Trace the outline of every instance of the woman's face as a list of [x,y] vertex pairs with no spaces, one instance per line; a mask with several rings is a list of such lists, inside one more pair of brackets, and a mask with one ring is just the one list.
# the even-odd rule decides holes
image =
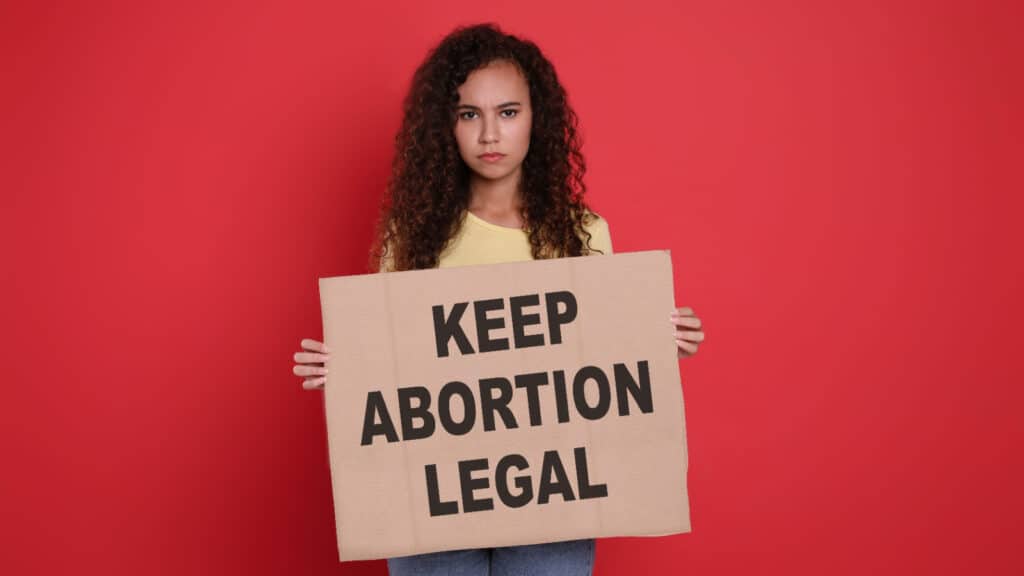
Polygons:
[[[458,90],[459,94],[454,131],[461,157],[477,176],[490,180],[499,180],[510,176],[518,178],[523,161],[529,148],[532,119],[528,83],[514,63],[502,59],[472,72]],[[501,156],[489,158],[484,154],[495,153]]]

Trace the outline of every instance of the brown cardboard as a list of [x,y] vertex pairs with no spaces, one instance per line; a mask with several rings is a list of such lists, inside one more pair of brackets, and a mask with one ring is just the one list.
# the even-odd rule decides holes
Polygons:
[[[325,343],[332,352],[324,391],[339,554],[341,560],[376,559],[445,550],[529,544],[592,537],[665,535],[690,531],[686,478],[687,458],[682,390],[669,315],[675,305],[669,251],[640,252],[319,279]],[[576,409],[573,378],[585,366],[596,366],[608,379],[608,411],[602,418],[586,419]],[[404,440],[397,388],[425,387],[435,428],[430,437]],[[450,381],[463,382],[471,392],[475,415],[473,429],[446,431],[438,411],[441,390]],[[493,411],[495,429],[487,431],[481,407],[480,379],[508,378],[512,397],[507,407],[519,427],[507,429],[500,410]],[[510,507],[500,498],[495,479],[496,465],[510,453],[525,457],[528,469],[507,468],[507,498],[521,493],[514,479],[522,474],[530,478],[533,499],[519,507]],[[652,411],[644,414],[641,404],[624,388],[629,415],[620,415],[614,364],[621,363],[642,389],[641,360],[647,363]],[[475,353],[461,355],[458,336],[445,340],[447,356],[439,357],[433,307],[440,304],[442,325],[459,302],[468,302],[460,326]],[[481,352],[477,336],[474,300],[502,299],[503,309],[486,312],[487,324],[503,318],[505,327],[487,332],[484,340],[508,339],[509,350]],[[515,347],[510,296],[538,295],[539,305],[522,307],[520,316],[541,322],[522,326],[522,335],[543,335],[544,346]],[[468,470],[469,485],[488,483],[469,492],[471,502],[491,498],[493,509],[465,512],[458,462],[487,458],[487,469]],[[370,411],[377,433],[363,446],[365,418],[372,396],[384,402],[399,441],[389,442],[380,412]],[[515,375],[546,372],[548,384],[535,386],[542,425],[531,426],[529,387],[516,388]],[[557,450],[574,499],[567,501],[554,459],[549,456],[545,483],[548,502],[538,504],[545,451]],[[456,502],[457,514],[430,515],[429,466],[436,472],[436,502]],[[592,378],[582,383],[584,410],[594,418],[600,411],[599,384]],[[569,422],[560,422],[554,370],[563,371]],[[450,425],[466,416],[455,385],[449,385]],[[575,296],[576,318],[550,331],[548,322],[569,318],[567,292]],[[584,448],[587,482],[579,483],[575,448]],[[489,395],[501,396],[501,381],[492,380]],[[551,315],[546,305],[548,293],[556,294]],[[411,419],[414,428],[425,420]],[[551,343],[558,331],[561,343]]]

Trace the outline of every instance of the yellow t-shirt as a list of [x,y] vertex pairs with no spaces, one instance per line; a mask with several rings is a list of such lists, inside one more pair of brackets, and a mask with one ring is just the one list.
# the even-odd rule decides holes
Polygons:
[[[451,242],[439,256],[438,268],[522,261],[533,259],[527,233],[523,229],[501,226],[488,222],[476,216],[472,212],[466,211],[466,219]],[[591,235],[590,246],[606,254],[612,254],[612,245],[607,221],[593,213],[597,217],[592,219],[586,229]],[[381,271],[390,271],[390,258],[383,258]]]

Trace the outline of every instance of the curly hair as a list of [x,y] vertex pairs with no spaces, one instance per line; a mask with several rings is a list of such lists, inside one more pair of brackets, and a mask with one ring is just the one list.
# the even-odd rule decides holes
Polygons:
[[493,24],[482,24],[457,28],[430,51],[415,73],[403,104],[403,123],[395,138],[395,152],[386,195],[382,202],[371,254],[370,269],[377,270],[383,257],[391,257],[393,270],[436,268],[440,255],[463,223],[468,206],[470,169],[461,158],[454,134],[458,89],[472,72],[500,59],[514,63],[527,79],[533,112],[530,142],[522,167],[521,189],[523,200],[521,212],[534,259],[585,255],[593,252],[586,226],[594,216],[584,201],[585,185],[582,178],[586,170],[577,118],[552,65],[534,43],[506,34]]

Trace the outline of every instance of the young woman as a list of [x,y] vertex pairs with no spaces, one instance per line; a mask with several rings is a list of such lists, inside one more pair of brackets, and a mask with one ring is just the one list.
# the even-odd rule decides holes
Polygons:
[[[404,120],[397,138],[388,198],[383,203],[370,265],[385,271],[457,266],[613,252],[607,221],[589,209],[584,200],[584,160],[581,153],[576,118],[553,67],[533,43],[505,34],[492,24],[458,28],[435,47],[416,71],[404,105]],[[444,552],[389,559],[388,564],[391,575],[459,574],[464,575],[533,574],[590,575],[594,557],[594,539],[534,545]],[[293,372],[304,378],[303,389],[323,389],[329,351],[321,342],[303,338]],[[700,321],[689,307],[670,311],[679,357],[693,355],[704,338]]]

